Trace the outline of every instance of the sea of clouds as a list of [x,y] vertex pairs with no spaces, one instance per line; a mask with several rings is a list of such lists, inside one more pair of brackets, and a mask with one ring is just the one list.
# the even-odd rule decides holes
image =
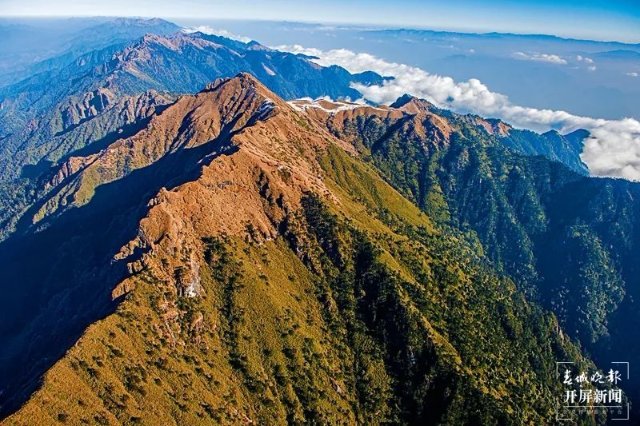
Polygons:
[[277,46],[275,49],[314,57],[313,61],[322,66],[339,65],[354,73],[366,71],[374,71],[384,76],[395,77],[379,85],[369,86],[355,83],[351,86],[360,92],[365,99],[382,104],[390,104],[405,93],[426,99],[439,107],[463,113],[475,113],[486,117],[499,118],[517,127],[540,131],[552,129],[565,133],[581,128],[589,131],[591,135],[585,142],[581,158],[594,176],[616,177],[640,181],[640,121],[630,118],[615,120],[608,120],[575,115],[564,111],[530,108],[513,104],[506,95],[494,92],[479,80],[456,81],[450,77],[431,74],[419,68],[397,63],[389,62],[367,53],[357,53],[346,49],[322,50],[295,45]]

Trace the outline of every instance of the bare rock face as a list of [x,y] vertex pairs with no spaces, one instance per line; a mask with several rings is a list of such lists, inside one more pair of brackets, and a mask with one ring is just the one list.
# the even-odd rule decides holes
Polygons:
[[[13,299],[3,301],[2,309],[21,309],[16,318],[24,317],[36,337],[53,324],[56,332],[47,334],[49,340],[36,339],[28,359],[35,365],[28,382],[36,384],[39,377],[61,353],[49,354],[52,338],[78,332],[104,315],[137,286],[132,276],[143,273],[174,296],[160,307],[167,319],[163,331],[171,341],[174,330],[188,328],[194,340],[206,328],[215,327],[194,317],[186,320],[177,302],[203,298],[204,238],[231,236],[261,244],[278,236],[283,224],[300,206],[302,197],[309,192],[330,197],[318,159],[330,145],[337,144],[353,154],[353,148],[348,143],[338,141],[317,123],[301,127],[302,115],[248,74],[241,74],[233,78],[221,80],[200,93],[183,97],[161,110],[150,100],[154,97],[123,99],[105,106],[109,109],[117,107],[125,116],[144,110],[152,114],[141,128],[120,138],[106,139],[104,147],[77,151],[52,171],[52,178],[37,189],[44,197],[23,215],[19,230],[29,240],[5,257],[14,266],[35,258],[33,277],[24,278],[18,267],[5,271],[5,275],[23,283],[25,290]],[[8,373],[14,363],[25,363],[25,358],[17,353],[0,370],[10,384]],[[56,246],[56,251],[45,256],[39,251]],[[59,315],[66,309],[73,309],[74,315]],[[86,125],[90,120],[79,124],[78,129]]]
[[61,111],[63,130],[76,125],[83,121],[94,117],[104,111],[113,102],[115,97],[114,93],[107,89],[97,89],[86,94],[75,102],[69,102]]
[[[219,82],[197,96],[179,101],[162,115],[163,123],[152,122],[153,131],[143,139],[157,143],[156,132],[172,134],[181,120],[176,120],[172,132],[166,130],[166,120],[173,120],[174,114],[184,116],[185,108],[191,111],[188,115],[191,127],[183,129],[189,136],[184,138],[188,150],[218,140],[206,154],[199,178],[171,191],[163,190],[152,200],[149,212],[141,222],[139,235],[118,255],[123,258],[138,248],[145,248],[148,254],[139,261],[151,270],[159,280],[169,283],[173,282],[180,294],[190,297],[199,295],[198,266],[202,261],[196,253],[203,253],[202,238],[211,235],[246,235],[259,242],[273,239],[278,233],[279,226],[291,212],[299,207],[301,197],[308,191],[330,194],[321,179],[317,156],[333,138],[318,127],[303,131],[292,119],[297,113],[250,76],[242,75],[234,79]],[[164,145],[170,150],[177,146]],[[177,141],[183,137],[178,132]]]
[[175,274],[176,286],[178,291],[178,295],[182,297],[195,297],[201,295],[202,290],[201,283],[199,258],[192,252],[189,256],[189,261],[186,267],[180,267],[175,270]]
[[491,120],[484,119],[480,117],[473,117],[476,124],[487,132],[488,134],[503,137],[508,136],[512,128],[511,126],[505,123],[500,120],[491,119]]
[[[211,235],[246,235],[257,242],[271,240],[277,235],[280,224],[299,207],[301,197],[308,191],[329,196],[317,158],[329,143],[336,143],[351,152],[355,152],[351,146],[334,138],[318,124],[312,123],[303,127],[297,123],[304,118],[293,107],[280,99],[247,73],[234,78],[217,80],[197,95],[183,97],[161,113],[154,115],[146,127],[131,137],[117,140],[102,151],[82,157],[72,157],[62,164],[52,180],[47,184],[50,194],[30,221],[36,224],[89,204],[100,187],[129,177],[162,163],[175,168],[174,159],[179,159],[180,175],[192,175],[192,179],[174,188],[161,187],[148,203],[148,212],[141,222],[137,235],[114,255],[114,260],[130,262],[128,269],[131,273],[149,269],[157,279],[171,285],[181,297],[195,297],[201,293],[199,266],[202,262],[202,238]],[[132,289],[126,283],[112,292],[115,298]],[[134,253],[145,253],[140,258]]]

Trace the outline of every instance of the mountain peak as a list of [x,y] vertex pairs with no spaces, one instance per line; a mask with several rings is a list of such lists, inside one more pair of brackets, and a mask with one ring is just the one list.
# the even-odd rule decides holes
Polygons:
[[404,94],[393,103],[390,106],[390,107],[403,110],[408,113],[415,114],[421,112],[427,112],[432,110],[435,106],[431,103],[426,100],[418,98],[414,96],[408,94]]
[[590,136],[590,132],[588,130],[584,129],[578,129],[564,135],[566,138],[585,139]]
[[[555,336],[544,335],[534,342],[513,339],[513,323],[528,335],[539,336],[527,327],[537,321],[522,298],[504,297],[504,281],[486,272],[478,249],[456,235],[437,230],[426,214],[394,188],[367,162],[340,149],[340,140],[312,120],[287,105],[246,72],[231,78],[219,79],[197,95],[180,97],[132,136],[116,140],[105,149],[69,162],[64,175],[44,201],[39,232],[19,248],[18,259],[37,259],[37,275],[24,274],[24,264],[10,259],[9,277],[27,276],[30,286],[39,290],[43,281],[53,288],[39,298],[61,295],[61,303],[30,306],[39,321],[20,338],[43,335],[48,340],[34,339],[38,356],[55,337],[40,330],[79,329],[100,318],[65,356],[62,348],[52,355],[64,357],[44,377],[44,385],[10,422],[23,424],[35,411],[76,425],[85,413],[104,413],[104,423],[136,418],[145,423],[195,424],[209,414],[213,422],[286,424],[291,400],[286,393],[309,378],[307,364],[318,377],[303,391],[320,402],[294,420],[327,419],[327,423],[357,423],[363,413],[369,415],[362,423],[385,416],[393,423],[405,412],[427,412],[432,397],[416,409],[415,398],[395,397],[393,384],[405,381],[435,382],[428,395],[459,389],[452,399],[485,394],[486,370],[496,359],[466,342],[486,342],[499,353],[515,353],[514,364],[526,372],[543,363],[553,365],[552,355],[531,362],[524,343],[535,349]],[[449,124],[429,111],[412,114],[402,110],[320,100],[313,110],[340,109],[341,116],[358,120],[356,113],[371,112],[392,120],[364,120],[364,125],[390,125],[386,131],[366,134],[395,133],[387,146],[396,158],[413,158],[447,148]],[[417,307],[433,302],[433,306],[452,306],[451,318],[473,319],[447,333],[440,333],[449,323]],[[359,404],[359,386],[370,386],[369,376],[384,387],[372,394],[386,405]],[[0,378],[14,367],[38,360],[30,346],[28,362],[21,351],[0,366]],[[108,292],[121,303],[115,316],[94,307]],[[508,326],[488,309],[469,317],[469,308],[488,306],[514,314]],[[351,358],[364,347],[371,370],[361,382],[360,358]],[[428,108],[430,104],[408,97],[399,108]],[[34,291],[0,304],[4,313],[15,300],[31,302]],[[515,374],[514,389],[531,390],[530,381]],[[390,341],[378,330],[412,333]],[[420,376],[403,374],[422,362],[428,367]],[[467,369],[463,360],[478,357],[481,369]],[[73,274],[55,269],[70,258]],[[556,382],[533,382],[550,393]],[[451,160],[465,168],[470,153]],[[268,410],[252,411],[265,402],[262,394],[269,394]],[[498,393],[503,377],[486,383]],[[118,399],[117,411],[106,411],[115,393]],[[455,293],[441,292],[441,275]],[[386,354],[401,353],[399,369]],[[228,402],[227,394],[238,395],[238,407]],[[534,390],[516,398],[532,401]],[[343,299],[367,292],[354,303]],[[477,399],[472,406],[486,407],[485,399]],[[58,273],[57,282],[39,279]],[[408,162],[417,175],[425,170]],[[48,215],[57,208],[68,214]],[[176,399],[173,389],[186,389]],[[426,196],[444,197],[444,190]],[[478,289],[467,293],[468,282]],[[498,413],[513,411],[508,404]],[[420,144],[411,150],[404,142]],[[450,304],[451,294],[461,303]]]
[[[282,152],[301,152],[293,141],[307,139],[309,148],[326,146],[326,136],[318,136],[320,128],[300,126],[291,116],[293,112],[290,106],[261,83],[251,74],[243,72],[233,77],[217,79],[199,93],[181,97],[160,113],[153,116],[145,127],[132,136],[117,140],[100,152],[86,156],[68,158],[50,183],[51,188],[58,185],[62,188],[69,184],[75,185],[68,207],[84,205],[89,202],[98,186],[122,179],[134,170],[147,167],[185,150],[201,151],[198,161],[219,154],[225,150],[242,146],[261,157],[279,158]],[[52,213],[68,209],[59,202],[62,193],[53,192],[51,196],[51,202],[37,215],[42,219]],[[277,144],[270,138],[246,136],[257,132],[253,127],[279,135]],[[77,183],[72,176],[77,173]],[[118,167],[124,164],[130,165],[126,167]],[[309,133],[317,136],[312,138]]]
[[268,47],[263,45],[255,40],[252,40],[247,43],[247,47],[249,50],[262,51],[268,51],[273,50]]
[[233,77],[223,78],[219,78],[206,85],[202,92],[214,92],[221,89],[224,86],[232,87],[238,92],[251,92],[260,95],[264,100],[268,100],[275,104],[276,102],[284,104],[273,92],[264,85],[253,75],[247,72],[240,72]]
[[400,97],[393,103],[392,102],[391,107],[395,108],[399,108],[405,105],[415,99],[415,97],[411,95],[405,93]]

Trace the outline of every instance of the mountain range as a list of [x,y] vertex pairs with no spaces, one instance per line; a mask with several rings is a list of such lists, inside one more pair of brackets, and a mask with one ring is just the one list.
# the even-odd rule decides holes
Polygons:
[[216,78],[232,76],[243,71],[252,72],[277,93],[288,99],[305,96],[358,97],[358,93],[349,86],[354,81],[366,84],[380,83],[383,78],[373,73],[352,75],[340,67],[321,67],[295,55],[271,50],[254,42],[247,44],[215,36],[177,33],[169,36],[149,34],[118,53],[120,43],[82,55],[59,69],[35,74],[15,84],[0,89],[0,138],[2,142],[0,160],[0,187],[2,214],[0,218],[0,237],[16,224],[11,220],[34,200],[28,194],[37,191],[31,184],[34,180],[48,179],[51,165],[86,147],[91,140],[93,149],[101,148],[116,135],[134,130],[134,122],[172,101],[177,94],[197,92]]
[[[628,181],[592,178],[579,156],[588,131],[538,133],[516,129],[502,121],[442,110],[426,101],[405,95],[389,106],[362,103],[350,83],[377,84],[387,78],[370,72],[354,75],[339,67],[320,67],[305,57],[217,36],[179,33],[145,35],[123,46],[121,40],[72,57],[64,52],[56,66],[43,67],[19,82],[0,88],[1,237],[0,408],[4,424],[303,424],[540,424],[555,418],[557,396],[563,395],[556,362],[573,362],[585,366],[604,365],[621,353],[633,364],[640,356],[634,336],[639,323],[637,265],[640,185]],[[605,417],[577,415],[578,424],[603,424]],[[624,389],[633,402],[640,386],[631,380]]]
[[567,111],[575,115],[616,120],[628,117],[638,119],[637,99],[640,95],[640,62],[638,58],[640,44],[605,41],[569,39],[539,34],[522,34],[457,32],[399,27],[270,21],[262,21],[186,18],[178,21],[184,26],[197,28],[207,26],[212,29],[224,29],[229,32],[258,40],[269,46],[287,46],[297,45],[316,48],[325,52],[341,49],[370,54],[389,63],[403,64],[419,68],[433,75],[448,76],[457,82],[478,79],[493,92],[506,95],[513,104],[534,108]]

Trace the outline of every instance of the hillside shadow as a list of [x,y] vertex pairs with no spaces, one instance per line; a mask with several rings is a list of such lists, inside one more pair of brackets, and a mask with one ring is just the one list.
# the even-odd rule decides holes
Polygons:
[[[60,164],[62,164],[72,157],[85,157],[91,155],[96,154],[105,149],[118,140],[129,138],[145,128],[151,120],[152,116],[150,116],[125,125],[114,131],[108,133],[101,138],[82,147],[74,150],[68,153],[55,162],[44,158],[35,164],[27,164],[22,167],[20,174],[20,178],[37,179],[42,183],[52,178],[57,171]],[[160,114],[172,104],[167,104],[156,107],[156,115]],[[94,117],[86,121],[100,118],[100,116]],[[64,133],[69,133],[74,129],[68,129]],[[79,127],[83,122],[74,127]]]
[[198,178],[202,169],[220,155],[232,155],[237,149],[231,142],[235,121],[225,126],[219,137],[197,147],[179,150],[144,168],[133,171],[124,178],[98,187],[89,203],[38,223],[38,233],[25,221],[20,222],[15,234],[0,244],[0,266],[2,273],[0,308],[0,419],[17,410],[37,388],[43,374],[76,342],[87,326],[113,312],[119,302],[111,300],[111,291],[127,274],[125,261],[113,262],[113,255],[125,244],[136,236],[139,222],[148,212],[148,202],[163,188],[171,189]]

